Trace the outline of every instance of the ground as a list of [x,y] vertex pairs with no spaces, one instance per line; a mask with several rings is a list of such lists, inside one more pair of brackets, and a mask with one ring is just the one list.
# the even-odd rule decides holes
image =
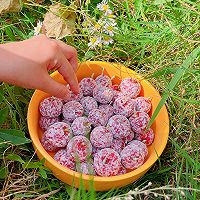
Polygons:
[[[2,128],[0,132],[0,160],[1,164],[0,171],[0,199],[104,199],[125,194],[131,190],[135,192],[134,199],[200,199],[200,156],[199,152],[200,146],[200,105],[200,72],[199,68],[200,22],[200,3],[195,0],[154,0],[150,1],[132,0],[111,1],[106,4],[116,17],[111,27],[95,23],[110,10],[106,7],[102,7],[106,10],[99,10],[102,8],[99,1],[73,1],[69,9],[70,2],[62,0],[62,3],[67,14],[61,16],[68,19],[70,30],[63,35],[59,32],[53,32],[54,36],[73,46],[77,49],[80,63],[86,60],[99,60],[120,63],[138,72],[151,82],[164,98],[169,113],[170,121],[170,134],[167,146],[160,158],[144,176],[134,183],[123,188],[104,192],[86,192],[82,189],[75,190],[56,179],[43,165],[42,161],[39,162],[31,143],[24,137],[29,138],[26,121],[27,109],[33,91],[20,88],[3,83],[0,86],[0,124]],[[27,1],[21,5],[22,9],[18,12],[9,12],[2,14],[0,21],[1,25],[0,31],[1,37],[1,43],[26,39],[33,36],[34,28],[39,20],[43,22],[45,13],[49,10],[50,5],[57,2],[45,0],[47,1]],[[147,193],[140,189],[147,186]],[[7,144],[5,140],[11,140],[12,144]],[[167,186],[171,188],[167,190],[162,188]],[[180,191],[180,186],[185,188]],[[14,139],[10,139],[10,133]],[[87,22],[94,25],[90,26]],[[148,186],[149,182],[153,184]]]

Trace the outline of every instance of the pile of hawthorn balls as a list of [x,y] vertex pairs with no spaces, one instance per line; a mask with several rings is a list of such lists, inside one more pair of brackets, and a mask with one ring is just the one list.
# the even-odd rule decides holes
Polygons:
[[62,165],[72,170],[78,171],[80,173],[106,177],[124,174],[129,170],[138,169],[144,162],[148,155],[148,151],[147,146],[153,142],[154,134],[152,129],[146,130],[150,118],[148,114],[151,108],[151,103],[150,99],[139,95],[141,91],[141,85],[137,79],[133,78],[126,78],[118,85],[112,85],[112,80],[107,75],[101,74],[95,79],[88,77],[81,80],[79,84],[80,88],[80,93],[76,95],[71,91],[71,95],[70,99],[66,101],[55,97],[49,97],[44,99],[40,104],[39,108],[41,116],[39,122],[40,126],[44,131],[41,142],[46,151],[55,152],[54,159]]

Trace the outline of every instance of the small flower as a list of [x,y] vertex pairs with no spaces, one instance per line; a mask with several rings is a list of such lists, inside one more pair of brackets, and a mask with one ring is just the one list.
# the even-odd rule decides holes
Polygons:
[[43,23],[40,21],[39,22],[38,20],[37,25],[38,26],[34,27],[34,34],[35,36],[40,34],[42,30]]
[[97,7],[100,11],[104,11],[105,13],[105,15],[111,15],[112,14],[112,10],[110,10],[110,8],[108,4],[106,3],[108,3],[107,0],[103,0],[102,2],[97,5]]
[[113,43],[115,41],[113,39],[107,36],[106,35],[103,39],[103,44],[108,45]]
[[101,38],[97,36],[93,36],[95,37],[90,38],[90,42],[88,44],[89,47],[94,48],[97,46],[101,46]]
[[109,36],[114,36],[114,31],[118,29],[117,27],[112,25],[113,24],[106,23],[105,27],[104,25],[104,30],[103,30],[105,33],[111,35]]

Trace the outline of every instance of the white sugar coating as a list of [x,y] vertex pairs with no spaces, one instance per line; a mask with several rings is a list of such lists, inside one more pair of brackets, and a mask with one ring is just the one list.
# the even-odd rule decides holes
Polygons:
[[97,175],[102,176],[108,177],[109,176],[113,176],[117,175],[121,166],[121,160],[120,156],[117,152],[110,148],[105,148],[97,152],[94,156],[94,168],[97,174]]
[[93,96],[96,101],[103,104],[107,104],[111,102],[113,98],[113,90],[111,88],[100,86],[96,86],[93,91]]
[[66,103],[70,101],[74,101],[74,100],[79,102],[83,96],[83,94],[81,90],[80,91],[78,94],[74,94],[71,90],[70,93],[70,98],[68,100],[64,100],[65,104]]
[[48,97],[44,99],[44,100],[40,102],[39,109],[40,112],[42,116],[51,117],[57,117],[61,114],[63,105],[62,100],[58,98],[51,96],[53,97]]
[[111,148],[115,150],[115,151],[119,153],[123,150],[126,145],[125,140],[123,139],[118,138],[114,138],[111,146],[109,147]]
[[94,79],[90,78],[83,78],[80,82],[79,84],[80,88],[82,91],[84,96],[92,96],[93,94],[93,90],[96,85],[96,83]]
[[84,117],[79,117],[74,120],[71,126],[72,130],[74,135],[81,135],[85,136],[90,133],[91,128],[91,124],[88,119],[89,118],[82,116]]
[[122,175],[127,173],[126,168],[122,165],[121,165],[117,175]]
[[82,105],[84,109],[84,112],[87,116],[91,110],[99,108],[98,107],[97,101],[92,97],[88,96],[85,97],[83,97],[80,102]]
[[107,122],[108,122],[108,118],[107,114],[106,114],[102,111],[98,109],[93,109],[95,110],[90,111],[88,117],[89,122],[95,127],[100,126],[106,126]]
[[135,101],[135,105],[136,111],[142,111],[148,113],[151,109],[151,102],[150,98],[142,97],[138,97],[133,101]]
[[41,142],[44,148],[48,151],[55,151],[56,149],[66,147],[67,144],[72,136],[72,132],[70,126],[67,124],[63,122],[57,122],[50,126],[49,127],[44,133],[42,137],[42,138]]
[[91,155],[92,151],[92,146],[89,140],[85,137],[80,135],[81,136],[74,136],[69,142],[67,146],[67,151],[73,158],[76,162],[80,162],[84,161]]
[[141,149],[137,149],[139,148],[135,145],[128,144],[122,151],[120,154],[121,155],[122,163],[125,168],[132,169],[136,169],[141,166],[144,162],[144,153],[142,153]]
[[90,135],[90,139],[91,143],[94,147],[103,148],[110,147],[113,141],[113,137],[112,133],[105,127],[103,126],[99,126],[95,128],[94,128],[91,133]]
[[95,175],[94,166],[93,167],[93,162],[94,161],[90,160],[89,161],[77,163],[76,166],[76,170],[81,173],[84,174],[91,175]]
[[123,94],[131,98],[136,98],[139,94],[141,90],[141,86],[138,80],[133,78],[125,78],[120,84],[120,89],[122,93],[125,93]]
[[133,140],[135,135],[135,134],[130,128],[129,133],[125,138],[123,138],[125,142],[126,143],[127,143]]
[[134,113],[135,109],[135,105],[134,100],[129,98],[130,97],[122,96],[120,97],[119,97],[114,101],[113,106],[113,110],[115,114],[125,115],[123,116],[128,117],[130,116]]
[[102,110],[108,117],[108,118],[112,117],[114,113],[113,110],[113,106],[108,104],[102,104],[99,106],[99,110]]
[[55,123],[60,121],[59,117],[55,117],[53,118],[41,116],[39,120],[39,125],[42,130],[46,130],[49,126]]
[[154,133],[152,129],[150,127],[150,129],[144,132],[140,133],[136,133],[135,135],[135,139],[140,141],[147,145],[147,146],[152,144],[154,139]]
[[67,121],[72,122],[76,119],[74,118],[80,117],[82,116],[84,111],[83,107],[79,102],[75,101],[72,101],[68,102],[63,105],[63,109],[62,110],[63,116]]
[[150,120],[150,118],[148,114],[144,112],[139,111],[135,111],[137,112],[134,112],[133,116],[132,114],[131,117],[129,119],[132,129],[134,132],[139,133],[144,132],[147,127],[148,124]]
[[123,138],[127,136],[128,135],[131,128],[130,123],[126,117],[122,115],[116,115],[112,116],[108,121],[108,124],[107,125],[108,129],[112,132],[114,138]]
[[62,149],[60,150],[54,155],[54,159],[62,165],[72,170],[76,169],[75,168],[75,163],[68,153],[67,153],[66,149]]
[[127,144],[129,145],[136,146],[137,149],[140,150],[144,157],[145,159],[147,157],[148,153],[148,149],[146,145],[147,144],[145,144],[142,142],[138,140],[133,140],[129,143]]
[[97,76],[95,80],[97,84],[97,85],[101,86],[105,87],[103,86],[107,87],[112,85],[112,81],[111,81],[110,77],[106,76],[108,75],[100,74],[102,75]]
[[113,102],[119,97],[121,97],[125,96],[122,92],[117,90],[113,90],[113,97],[112,102]]

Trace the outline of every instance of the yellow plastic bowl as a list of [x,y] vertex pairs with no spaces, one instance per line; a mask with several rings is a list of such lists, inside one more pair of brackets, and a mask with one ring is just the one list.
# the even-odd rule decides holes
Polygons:
[[[39,104],[42,100],[50,95],[38,90],[36,90],[33,95],[29,105],[28,112],[28,127],[31,139],[39,159],[45,158],[45,164],[53,173],[57,178],[66,183],[75,187],[79,187],[80,183],[80,178],[82,183],[87,190],[89,190],[91,183],[91,178],[93,181],[93,185],[96,191],[103,191],[124,186],[133,182],[145,174],[148,170],[156,161],[163,151],[167,143],[169,132],[169,120],[167,111],[164,105],[154,122],[152,128],[155,134],[155,138],[153,144],[148,147],[149,153],[148,157],[146,161],[142,166],[135,170],[129,172],[123,175],[108,177],[103,177],[84,175],[69,169],[61,165],[53,159],[54,153],[49,153],[45,150],[41,144],[40,140],[43,133],[39,127],[38,122],[40,114],[38,108]],[[102,73],[102,68],[104,68],[104,74],[111,76],[109,77],[116,76],[113,80],[113,84],[119,84],[122,78],[130,77],[137,78],[140,82],[142,86],[142,90],[140,95],[146,97],[150,97],[152,100],[152,109],[150,115],[153,113],[161,98],[159,94],[156,90],[148,81],[144,80],[141,76],[129,69],[121,65],[97,61],[86,61],[88,62],[81,63],[77,72],[77,76],[79,81],[85,77],[90,77],[94,74],[94,78]],[[51,76],[56,80],[62,83],[66,83],[58,72],[54,72]]]

